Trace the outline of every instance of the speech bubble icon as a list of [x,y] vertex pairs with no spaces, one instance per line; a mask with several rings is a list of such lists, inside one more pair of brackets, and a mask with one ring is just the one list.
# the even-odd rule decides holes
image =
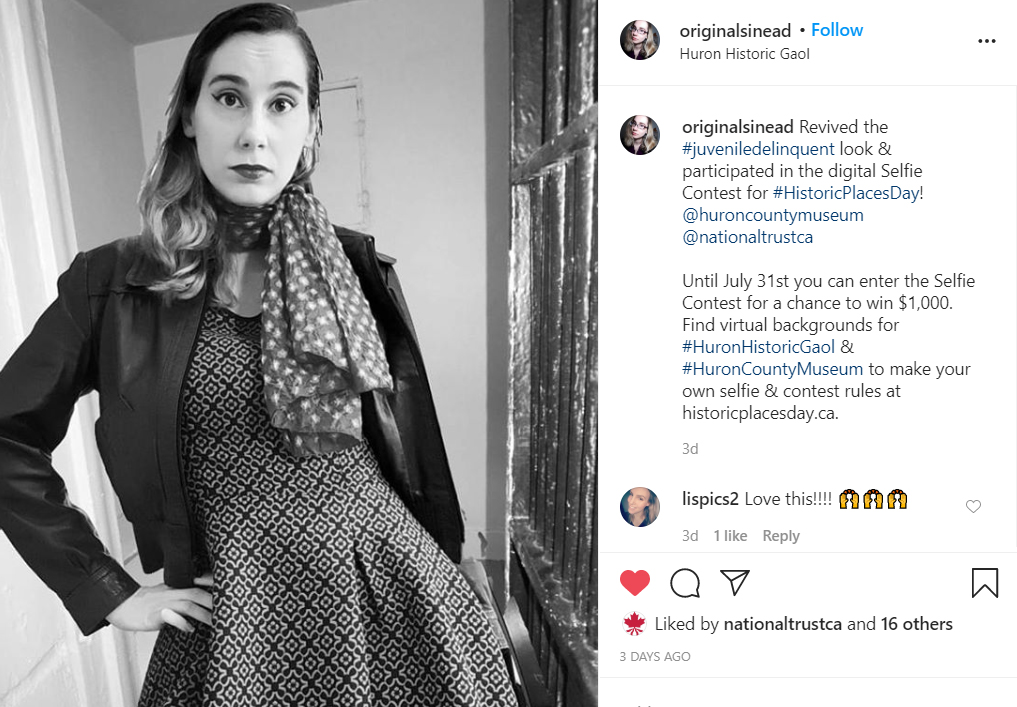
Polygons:
[[673,592],[680,598],[699,598],[700,579],[694,570],[687,568],[683,568],[678,570],[672,575],[670,585]]

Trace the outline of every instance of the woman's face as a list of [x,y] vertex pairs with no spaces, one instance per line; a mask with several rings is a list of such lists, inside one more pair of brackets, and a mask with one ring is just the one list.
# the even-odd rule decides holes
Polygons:
[[649,124],[649,118],[646,116],[634,116],[630,124],[630,129],[632,137],[636,140],[641,139],[646,135]]
[[294,36],[284,33],[261,34],[241,33],[228,38],[211,56],[192,115],[184,120],[184,134],[196,141],[198,157],[203,172],[220,195],[238,205],[264,205],[275,200],[292,178],[303,148],[313,144],[315,121],[308,104],[307,64],[299,42]]
[[630,489],[627,499],[627,510],[630,515],[634,515],[643,512],[650,503],[650,491],[645,488],[639,487]]
[[638,45],[643,43],[647,39],[649,28],[649,23],[646,21],[635,21],[630,30],[630,36],[632,43]]

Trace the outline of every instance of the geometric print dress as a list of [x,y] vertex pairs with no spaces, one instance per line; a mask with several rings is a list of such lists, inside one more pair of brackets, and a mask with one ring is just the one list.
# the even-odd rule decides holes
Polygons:
[[224,308],[207,306],[184,384],[181,445],[186,487],[197,537],[199,573],[213,572],[212,627],[193,621],[193,634],[167,626],[160,631],[142,691],[139,707],[446,707],[517,706],[503,658],[478,600],[457,569],[384,480],[370,447],[365,443],[324,456],[295,457],[286,450],[266,411],[261,370],[261,317],[244,318]]

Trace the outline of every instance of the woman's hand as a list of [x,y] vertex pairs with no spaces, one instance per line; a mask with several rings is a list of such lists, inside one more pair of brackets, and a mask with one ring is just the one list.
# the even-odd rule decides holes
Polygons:
[[138,631],[160,630],[165,624],[189,633],[195,630],[189,619],[211,626],[212,594],[204,588],[212,588],[212,575],[208,573],[195,579],[196,587],[188,589],[173,589],[164,584],[141,588],[109,614],[106,618],[110,624],[123,630]]

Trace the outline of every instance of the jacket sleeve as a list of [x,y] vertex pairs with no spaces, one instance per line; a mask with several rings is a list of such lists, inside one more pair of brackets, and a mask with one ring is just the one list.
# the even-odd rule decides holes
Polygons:
[[65,436],[77,398],[92,388],[94,366],[87,256],[81,253],[58,281],[58,298],[43,314],[34,328],[0,373],[0,527],[35,573],[59,596],[85,636],[106,625],[105,616],[135,592],[139,586],[107,551],[87,517],[68,500],[65,484],[50,464],[52,451]]

